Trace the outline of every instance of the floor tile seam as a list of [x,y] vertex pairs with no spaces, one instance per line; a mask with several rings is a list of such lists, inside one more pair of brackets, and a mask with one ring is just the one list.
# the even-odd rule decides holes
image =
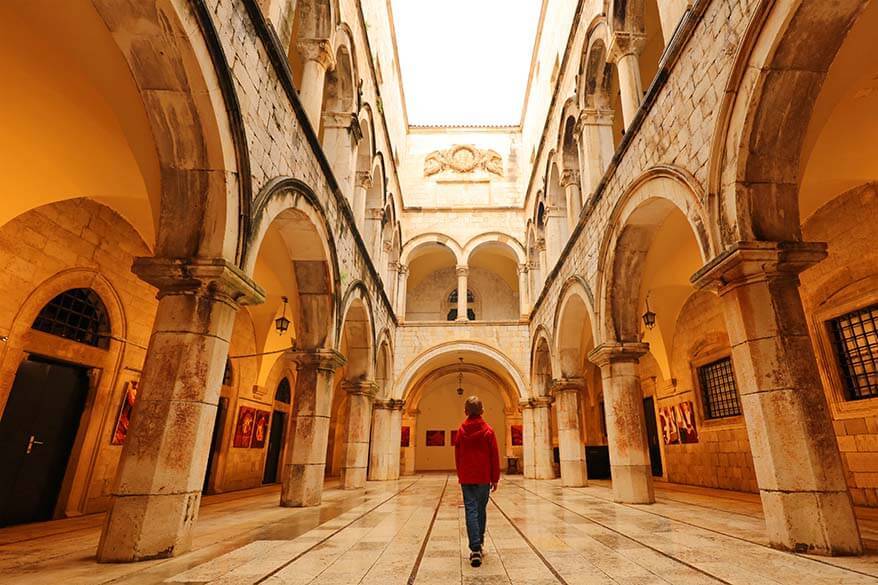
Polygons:
[[[510,583],[512,583],[512,578],[507,567],[499,548],[496,543],[493,532],[488,531],[486,530],[487,535],[491,538],[494,549],[500,562],[506,576]],[[510,525],[514,531],[514,526],[512,526],[510,521]],[[495,508],[497,503],[494,503]]]
[[434,526],[448,486],[449,480],[449,476],[446,475],[444,484],[437,503],[434,510],[429,526],[423,540],[414,564],[407,580],[407,585],[412,585],[415,583],[420,565],[422,561]]
[[296,561],[326,542],[345,529],[355,523],[361,518],[388,502],[418,483],[421,478],[417,477],[405,487],[393,493],[382,501],[345,525],[339,528],[308,548],[287,561],[275,569],[254,582],[254,585],[258,585],[267,581],[292,564]]
[[510,524],[541,561],[549,570],[559,583],[563,585],[569,585],[563,577],[538,549],[530,539],[526,535],[517,524],[515,524],[503,509],[497,502],[495,497],[493,495],[489,498],[500,513]]
[[810,556],[789,551],[780,551],[767,546],[760,542],[739,536],[725,533],[715,529],[706,527],[649,510],[627,504],[616,503],[609,499],[582,492],[582,488],[567,488],[579,490],[584,497],[596,499],[628,508],[632,510],[652,515],[698,529],[713,533],[724,537],[742,541],[761,548],[781,554],[791,555],[793,557],[811,561],[841,570],[848,571],[875,579],[878,575],[856,569],[841,566],[823,559],[817,558]]
[[409,523],[413,521],[421,507],[415,506],[406,519],[399,528],[387,541],[387,542],[376,557],[374,561],[365,572],[358,582],[358,584],[366,580],[370,573],[380,561],[396,538],[408,527]]
[[578,512],[551,500],[522,486],[517,486],[522,490],[532,494],[585,519],[605,529],[615,533],[627,539],[635,542],[673,561],[681,564],[706,576],[726,585],[733,585],[733,584],[702,569],[685,561],[678,559],[659,549],[645,542],[629,536],[620,531],[608,526]]

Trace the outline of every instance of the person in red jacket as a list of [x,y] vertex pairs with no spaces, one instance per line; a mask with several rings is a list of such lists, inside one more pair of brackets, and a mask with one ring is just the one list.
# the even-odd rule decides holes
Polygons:
[[454,444],[456,469],[463,495],[471,565],[477,567],[481,565],[486,521],[486,510],[490,492],[496,491],[500,475],[499,454],[496,436],[492,428],[482,418],[484,408],[481,400],[476,396],[472,396],[465,401],[465,413],[467,417],[458,430]]

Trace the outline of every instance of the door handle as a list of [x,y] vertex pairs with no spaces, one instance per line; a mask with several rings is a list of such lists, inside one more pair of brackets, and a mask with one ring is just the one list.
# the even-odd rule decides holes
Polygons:
[[42,445],[45,443],[44,442],[36,440],[35,435],[30,435],[28,443],[26,453],[29,454],[32,452],[34,444],[35,445]]

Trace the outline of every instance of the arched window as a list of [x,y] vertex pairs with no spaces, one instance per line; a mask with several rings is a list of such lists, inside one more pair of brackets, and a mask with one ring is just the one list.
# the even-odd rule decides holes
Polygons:
[[33,329],[98,348],[108,349],[110,326],[106,308],[97,293],[87,287],[68,290],[55,297],[42,309],[32,325]]
[[232,364],[230,360],[231,359],[227,359],[224,371],[222,386],[231,386],[233,382],[234,376],[234,372]]
[[275,396],[275,401],[280,402],[287,404],[291,404],[291,388],[289,382],[285,376],[278,385]]
[[[458,297],[458,292],[455,288],[448,296],[448,304],[450,308],[447,314],[447,321],[454,321],[457,319],[458,311],[457,307]],[[468,289],[467,292],[467,319],[473,322],[476,318],[474,310],[472,307],[475,301],[475,296],[472,291]]]

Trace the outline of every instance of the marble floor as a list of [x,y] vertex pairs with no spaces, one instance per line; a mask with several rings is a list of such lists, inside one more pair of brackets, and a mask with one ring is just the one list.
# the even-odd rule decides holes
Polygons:
[[204,498],[192,552],[176,558],[134,564],[100,565],[93,560],[103,515],[99,515],[0,529],[0,584],[218,584],[422,584],[680,584],[878,584],[878,510],[857,510],[862,532],[871,554],[857,558],[825,558],[785,553],[766,548],[758,495],[658,483],[656,505],[628,506],[612,503],[609,483],[597,482],[584,489],[561,488],[558,481],[541,482],[505,477],[489,506],[485,564],[477,569],[469,567],[461,495],[454,478],[441,474],[404,478],[397,482],[370,483],[365,490],[345,491],[330,483],[320,509],[286,509],[277,507],[278,490],[275,486]]

